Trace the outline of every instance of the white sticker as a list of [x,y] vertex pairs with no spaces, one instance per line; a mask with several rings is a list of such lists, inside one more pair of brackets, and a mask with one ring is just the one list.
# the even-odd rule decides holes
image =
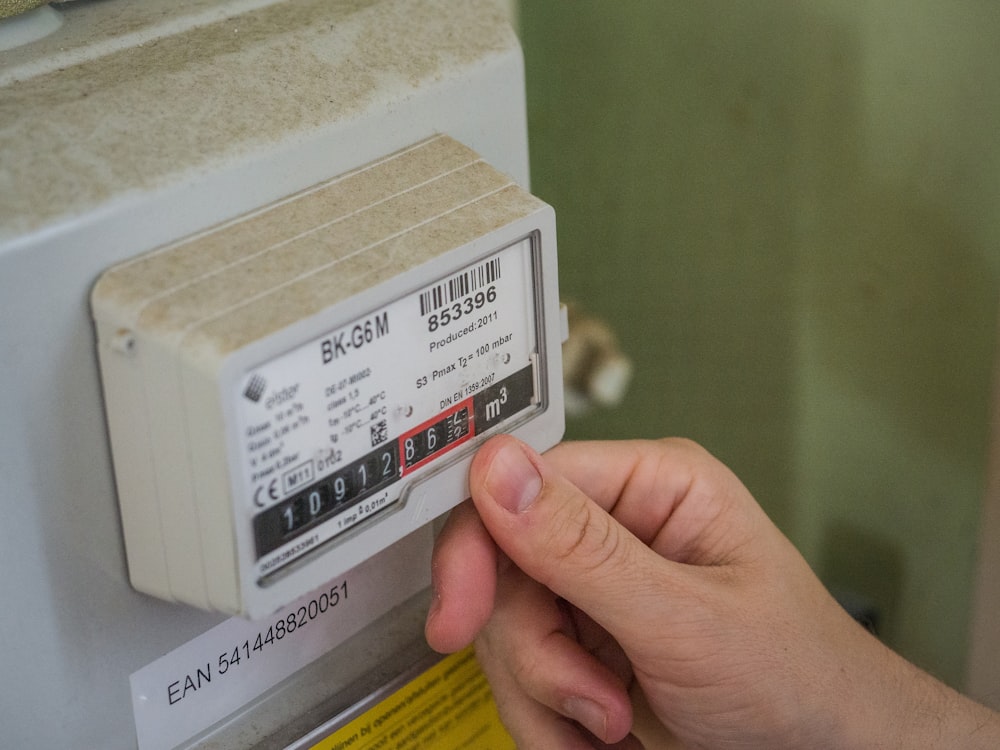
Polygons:
[[233,617],[130,675],[130,682],[139,750],[168,750],[206,730],[300,669],[342,643],[381,616],[430,584],[431,529],[424,527],[344,575],[268,617],[255,621]]
[[532,241],[528,237],[252,369],[232,393],[237,407],[242,490],[237,489],[235,515],[253,526],[253,569],[256,580],[266,580],[285,566],[398,502],[410,478],[435,467],[474,437],[539,407],[535,366],[538,350]]

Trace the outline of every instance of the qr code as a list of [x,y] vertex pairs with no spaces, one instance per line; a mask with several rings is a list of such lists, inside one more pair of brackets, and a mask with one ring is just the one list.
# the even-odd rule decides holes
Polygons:
[[370,430],[371,436],[371,445],[374,447],[385,441],[388,436],[388,428],[386,420],[382,420],[371,426]]

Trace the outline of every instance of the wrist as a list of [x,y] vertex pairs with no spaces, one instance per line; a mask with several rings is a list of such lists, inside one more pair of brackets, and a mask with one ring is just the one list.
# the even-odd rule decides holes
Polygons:
[[853,680],[855,689],[840,711],[841,741],[833,745],[839,750],[935,750],[996,750],[1000,745],[1000,716],[954,690],[907,661],[859,628],[858,633],[868,642],[859,646],[856,668],[865,671]]

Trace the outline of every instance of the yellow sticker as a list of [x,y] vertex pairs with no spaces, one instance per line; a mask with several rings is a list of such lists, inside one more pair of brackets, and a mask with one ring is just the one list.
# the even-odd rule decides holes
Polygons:
[[516,750],[516,746],[501,724],[491,691],[470,647],[442,660],[370,709],[314,746],[310,750],[421,750],[425,748],[452,750],[471,748],[478,750]]

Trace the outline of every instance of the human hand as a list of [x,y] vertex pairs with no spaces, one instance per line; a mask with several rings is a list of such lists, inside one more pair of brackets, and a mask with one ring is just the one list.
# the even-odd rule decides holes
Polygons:
[[[997,730],[995,716],[957,696],[893,654],[853,622],[830,597],[798,553],[768,519],[734,474],[699,447],[684,441],[563,444],[541,457],[509,436],[488,441],[473,461],[470,482],[475,508],[467,505],[456,511],[436,543],[433,571],[436,597],[426,625],[429,644],[441,651],[454,651],[476,639],[477,653],[492,685],[502,717],[520,747],[553,749],[602,746],[591,739],[633,747],[648,735],[635,724],[629,689],[646,701],[654,716],[689,748],[762,748],[933,747],[939,739]],[[931,711],[947,718],[928,721]]]

